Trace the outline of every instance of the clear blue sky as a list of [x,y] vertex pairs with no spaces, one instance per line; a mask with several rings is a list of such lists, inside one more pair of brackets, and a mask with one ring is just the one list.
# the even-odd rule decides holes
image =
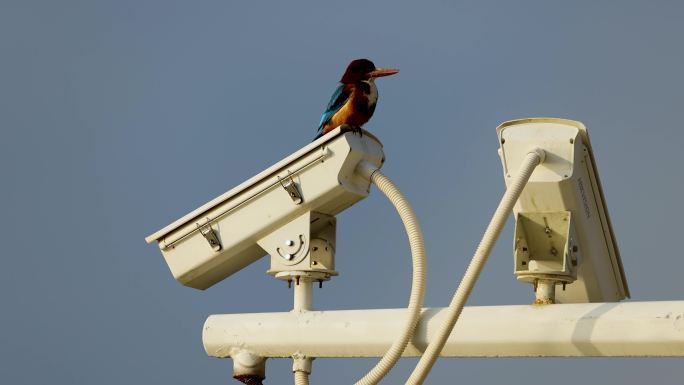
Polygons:
[[[3,0],[0,4],[0,192],[2,259],[0,286],[0,382],[7,384],[230,384],[231,361],[207,358],[201,344],[201,327],[208,314],[289,310],[292,296],[284,284],[266,275],[267,258],[203,293],[174,282],[157,248],[144,243],[143,238],[311,141],[321,113],[349,59],[368,56],[379,65],[400,67],[400,75],[379,80],[380,99],[375,118],[366,126],[384,142],[387,161],[383,170],[406,192],[423,224],[429,256],[427,306],[446,306],[504,189],[494,127],[504,120],[535,115],[578,119],[588,126],[634,301],[682,299],[684,260],[681,250],[684,187],[682,111],[684,104],[684,9],[681,2],[482,1],[452,2],[347,1],[325,6],[321,2],[137,1],[53,1]],[[315,305],[322,310],[406,306],[409,291],[410,261],[400,222],[389,205],[374,188],[369,198],[338,216],[337,266],[342,275],[315,293]],[[680,383],[684,373],[681,360],[635,359],[452,359],[439,361],[427,383],[525,383],[537,375],[559,385],[583,382],[609,384]],[[530,303],[533,291],[513,278],[510,222],[468,303],[486,305]],[[316,360],[312,384],[347,384],[359,378],[376,360]],[[268,383],[291,383],[289,359],[268,362]],[[405,360],[392,373],[386,383],[403,383],[416,360]]]

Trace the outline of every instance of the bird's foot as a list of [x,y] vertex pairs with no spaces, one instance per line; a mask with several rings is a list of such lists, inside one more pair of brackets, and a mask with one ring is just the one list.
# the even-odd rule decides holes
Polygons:
[[345,124],[341,126],[341,131],[344,132],[352,132],[358,134],[362,137],[363,135],[363,131],[361,127],[362,126],[351,125]]

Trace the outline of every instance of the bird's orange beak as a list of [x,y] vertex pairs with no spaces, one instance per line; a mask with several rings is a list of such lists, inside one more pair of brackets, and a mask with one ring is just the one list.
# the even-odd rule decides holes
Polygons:
[[378,68],[373,71],[369,73],[369,76],[374,78],[393,75],[398,73],[400,69],[392,68]]

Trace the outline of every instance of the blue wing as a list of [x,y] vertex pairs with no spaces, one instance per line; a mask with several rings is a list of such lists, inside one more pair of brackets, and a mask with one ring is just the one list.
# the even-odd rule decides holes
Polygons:
[[333,94],[320,120],[318,129],[319,135],[322,133],[323,127],[326,123],[330,121],[334,114],[339,111],[349,98],[351,94],[348,89],[347,91],[344,84],[340,84]]

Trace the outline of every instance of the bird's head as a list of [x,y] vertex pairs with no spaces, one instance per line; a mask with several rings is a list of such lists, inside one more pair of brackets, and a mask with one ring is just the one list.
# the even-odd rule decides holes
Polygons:
[[368,80],[379,77],[392,75],[398,73],[399,69],[389,68],[376,68],[373,62],[367,59],[355,59],[347,67],[340,81],[341,83],[346,84],[354,83],[359,81]]

